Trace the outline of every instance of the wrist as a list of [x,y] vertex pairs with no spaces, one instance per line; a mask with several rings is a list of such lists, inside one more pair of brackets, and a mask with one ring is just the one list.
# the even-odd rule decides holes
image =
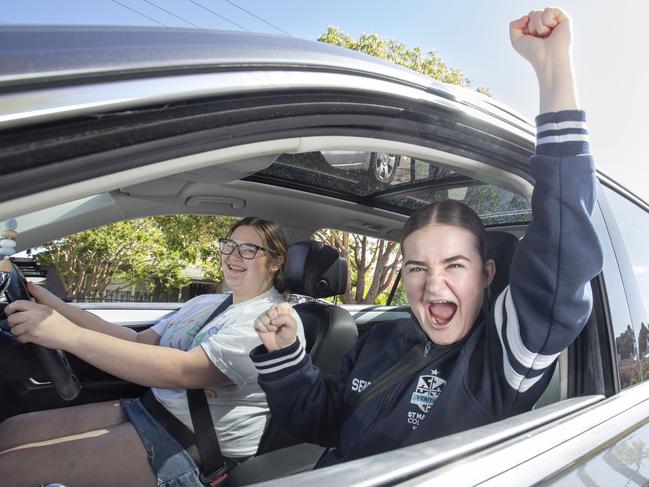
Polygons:
[[78,355],[77,351],[82,348],[83,341],[88,330],[80,327],[75,324],[64,318],[67,323],[67,332],[65,335],[65,343],[62,343],[61,349],[73,354]]
[[65,310],[66,306],[70,306],[68,304],[56,297],[53,298],[55,299],[48,299],[46,303],[42,303],[45,304],[57,312],[62,315],[64,315]]
[[539,86],[540,102],[540,113],[554,112],[579,109],[579,103],[576,88],[574,69],[571,56],[567,53],[565,57],[559,58],[553,58],[536,71]]
[[66,303],[57,297],[52,295],[53,296],[46,296],[40,300],[36,299],[38,303],[47,306],[62,315],[64,314]]
[[279,347],[272,351],[284,349],[291,347],[297,340],[297,336],[295,336],[291,338],[293,339],[279,341],[278,340],[277,345]]

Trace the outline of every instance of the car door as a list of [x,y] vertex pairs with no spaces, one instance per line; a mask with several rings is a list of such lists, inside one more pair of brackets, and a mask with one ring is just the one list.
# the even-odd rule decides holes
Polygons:
[[[297,41],[276,39],[260,58],[253,38],[228,39],[227,34],[191,33],[166,38],[158,33],[144,34],[153,45],[137,47],[142,40],[127,32],[109,38],[109,49],[97,50],[90,31],[73,33],[77,38],[43,31],[35,48],[31,30],[18,39],[6,33],[0,44],[8,69],[0,81],[1,133],[0,169],[5,189],[0,194],[0,217],[18,216],[74,200],[100,195],[105,204],[92,213],[95,224],[178,210],[207,213],[221,210],[230,215],[265,214],[271,204],[279,223],[294,229],[296,238],[325,225],[340,228],[361,228],[368,235],[395,239],[412,207],[398,207],[400,201],[420,201],[437,175],[421,172],[413,161],[435,160],[442,174],[445,193],[473,178],[496,183],[522,197],[529,197],[533,184],[527,160],[533,149],[533,129],[520,116],[477,94],[455,92],[424,78],[388,66],[334,52],[315,58]],[[620,379],[620,368],[637,369],[640,360],[633,350],[643,323],[631,281],[627,279],[632,263],[625,266],[606,209],[595,214],[609,269],[592,283],[597,305],[586,331],[568,351],[563,384],[569,399],[491,425],[321,471],[277,481],[277,485],[381,485],[453,481],[459,484],[509,481],[520,484],[540,482],[584,459],[646,422],[647,383],[631,383],[643,373]],[[323,150],[357,150],[411,155],[412,187],[358,189],[356,181],[346,181],[346,192],[319,182],[332,180],[330,173],[317,180],[308,166],[296,178],[287,178],[286,161]],[[44,399],[34,409],[33,392],[46,392],[46,383],[30,390],[17,384],[17,346],[5,343],[0,364],[6,383],[14,382],[1,411],[4,416],[48,406]],[[73,226],[78,215],[67,212],[42,228],[51,239],[82,229]],[[20,246],[28,248],[43,242],[37,231],[21,231]],[[631,352],[620,353],[622,334],[631,326]],[[65,48],[74,38],[79,45],[76,57]],[[122,64],[126,45],[132,55]],[[237,54],[253,54],[243,62]],[[405,192],[420,191],[408,200]],[[225,45],[215,54],[213,45]]]

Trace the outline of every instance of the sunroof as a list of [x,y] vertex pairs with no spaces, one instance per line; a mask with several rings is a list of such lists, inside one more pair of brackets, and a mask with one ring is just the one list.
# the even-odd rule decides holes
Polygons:
[[526,199],[499,187],[485,183],[429,161],[403,155],[351,150],[334,150],[281,155],[272,165],[255,175],[272,180],[272,184],[305,187],[312,191],[325,193],[362,202],[366,204],[408,214],[429,203],[449,198],[463,202],[475,210],[487,225],[530,222],[531,218],[530,206]]

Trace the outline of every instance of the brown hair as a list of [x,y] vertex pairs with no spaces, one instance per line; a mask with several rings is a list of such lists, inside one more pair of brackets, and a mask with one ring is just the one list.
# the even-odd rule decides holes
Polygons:
[[[229,230],[226,238],[230,238],[236,229],[242,226],[249,226],[255,228],[267,253],[271,257],[276,259],[281,258],[282,264],[279,270],[275,272],[273,280],[273,286],[281,293],[287,293],[288,289],[285,278],[284,272],[287,262],[287,243],[284,235],[280,227],[271,221],[256,217],[245,217],[234,223]],[[268,266],[270,267],[271,263],[269,258]]]
[[418,210],[408,218],[403,228],[401,242],[402,247],[405,240],[412,233],[432,223],[456,226],[470,231],[476,238],[478,252],[481,257],[483,262],[487,260],[486,249],[486,233],[483,222],[477,214],[468,206],[455,200],[449,199],[434,202]]

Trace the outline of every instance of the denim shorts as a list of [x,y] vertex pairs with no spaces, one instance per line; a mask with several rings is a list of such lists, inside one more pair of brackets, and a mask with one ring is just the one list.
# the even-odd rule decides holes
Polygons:
[[158,486],[163,487],[197,486],[202,487],[197,466],[180,444],[151,416],[138,399],[122,399],[121,403],[125,412],[138,434],[147,452],[149,463],[156,477]]

